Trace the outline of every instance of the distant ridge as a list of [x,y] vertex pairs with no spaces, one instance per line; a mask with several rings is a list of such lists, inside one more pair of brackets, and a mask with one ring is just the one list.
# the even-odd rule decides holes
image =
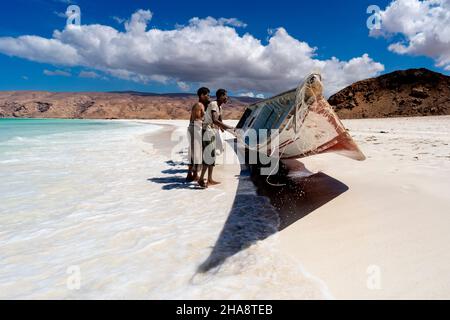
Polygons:
[[[171,93],[161,94],[144,92],[126,91],[104,92],[89,92],[71,93],[36,91],[6,91],[0,93],[0,118],[10,117],[25,118],[59,118],[100,119],[189,119],[191,108],[198,100],[196,95],[188,93]],[[224,109],[225,119],[239,119],[246,106],[261,99],[242,97],[231,97],[231,101]]]
[[[45,118],[115,119],[189,119],[192,106],[197,100],[197,95],[190,93],[168,93],[164,94],[130,91],[65,93],[38,91],[5,91],[0,93],[0,117]],[[422,68],[397,71],[374,78],[358,81],[330,97],[329,101],[341,118],[376,118],[408,116],[450,115],[450,77],[427,69]],[[226,119],[240,119],[242,113],[247,105],[260,101],[260,99],[247,97],[231,97],[231,102],[224,109]]]

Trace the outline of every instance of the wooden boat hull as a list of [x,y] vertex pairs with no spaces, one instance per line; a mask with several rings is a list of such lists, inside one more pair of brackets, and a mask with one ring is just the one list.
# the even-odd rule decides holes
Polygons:
[[[366,158],[343,125],[336,114],[323,96],[317,97],[307,104],[298,101],[298,93],[302,86],[298,90],[293,90],[253,105],[249,106],[237,127],[239,129],[238,140],[249,150],[281,159],[296,159],[324,153],[336,153],[358,161],[366,160]],[[265,139],[257,139],[252,142],[248,138],[254,131],[275,130]]]

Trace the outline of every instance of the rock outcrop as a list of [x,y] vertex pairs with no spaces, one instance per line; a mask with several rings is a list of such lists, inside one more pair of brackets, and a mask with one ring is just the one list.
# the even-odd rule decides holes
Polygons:
[[376,118],[410,116],[450,115],[450,77],[427,69],[411,69],[403,71],[397,71],[378,77],[357,82],[330,97],[329,102],[341,118]]

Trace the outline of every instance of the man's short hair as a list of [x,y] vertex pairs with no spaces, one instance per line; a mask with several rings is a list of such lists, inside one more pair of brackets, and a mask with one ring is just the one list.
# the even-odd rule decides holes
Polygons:
[[208,88],[204,87],[201,87],[203,88],[200,88],[197,92],[198,97],[202,97],[200,96],[208,94],[210,93],[210,91]]
[[216,94],[216,98],[218,99],[227,94],[227,91],[224,89],[221,89],[217,90]]

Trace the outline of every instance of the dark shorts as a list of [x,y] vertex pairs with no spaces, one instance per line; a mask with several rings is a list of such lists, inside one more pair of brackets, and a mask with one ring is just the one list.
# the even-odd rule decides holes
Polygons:
[[202,131],[203,141],[202,145],[203,153],[203,165],[211,166],[215,166],[216,158],[216,139],[214,130],[210,129],[203,129]]

